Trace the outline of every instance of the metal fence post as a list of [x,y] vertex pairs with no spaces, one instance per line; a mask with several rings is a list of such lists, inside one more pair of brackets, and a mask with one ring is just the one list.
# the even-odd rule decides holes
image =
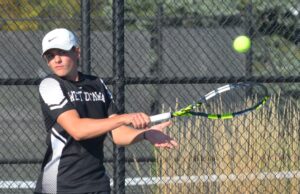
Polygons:
[[[160,77],[161,77],[162,66],[163,62],[163,34],[162,30],[163,26],[163,7],[162,3],[157,4],[157,9],[153,28],[152,33],[151,42],[151,46],[154,51],[155,55],[156,58],[151,67],[150,72],[151,76]],[[160,102],[160,86],[159,84],[155,86],[154,87],[153,94],[154,98],[151,104],[151,114],[158,114],[159,112]]]
[[[125,82],[124,59],[124,0],[114,0],[113,3],[113,72],[114,86],[113,91],[116,105],[118,108],[119,113],[124,113],[125,109]],[[114,184],[113,189],[113,193],[120,194],[125,194],[125,149],[126,148],[114,145],[114,165],[113,167],[114,171],[113,176]]]
[[81,25],[81,59],[82,69],[83,73],[90,74],[91,72],[91,67],[90,62],[91,64],[90,37],[90,11],[91,13],[90,1],[88,0],[81,0],[81,20],[82,18]]

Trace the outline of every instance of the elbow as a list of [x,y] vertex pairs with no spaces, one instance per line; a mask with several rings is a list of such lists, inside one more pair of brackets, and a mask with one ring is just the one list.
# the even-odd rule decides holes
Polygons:
[[86,139],[87,138],[85,138],[82,136],[76,135],[72,135],[73,139],[77,141],[82,141]]
[[89,135],[85,132],[87,131],[85,127],[86,124],[82,122],[82,120],[76,110],[69,110],[59,115],[57,119],[58,124],[75,140],[77,141],[81,141],[87,139],[87,135]]
[[82,134],[81,134],[78,132],[75,133],[71,135],[74,140],[78,141],[82,141],[87,139],[87,137],[86,137]]
[[74,126],[73,130],[68,132],[71,132],[69,133],[72,137],[74,140],[78,141],[82,141],[90,138],[86,132],[85,134],[85,130],[84,130],[79,127],[81,125],[76,125],[78,126]]

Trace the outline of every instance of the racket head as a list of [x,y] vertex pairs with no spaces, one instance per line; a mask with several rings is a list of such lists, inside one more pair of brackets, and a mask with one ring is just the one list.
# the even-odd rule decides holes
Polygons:
[[211,119],[229,119],[233,118],[237,116],[246,114],[252,111],[260,109],[264,105],[265,105],[270,97],[269,96],[267,88],[262,84],[258,83],[244,82],[234,83],[225,85],[213,90],[197,100],[196,102],[178,111],[172,113],[172,116],[189,116],[193,115],[205,117]]

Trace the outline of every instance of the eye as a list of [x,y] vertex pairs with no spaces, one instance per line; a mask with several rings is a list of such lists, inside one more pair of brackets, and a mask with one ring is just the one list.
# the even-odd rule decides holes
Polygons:
[[68,53],[68,51],[60,50],[58,51],[58,55],[62,56],[63,55],[67,55]]
[[44,55],[46,60],[49,61],[54,58],[54,54],[50,53],[48,53]]

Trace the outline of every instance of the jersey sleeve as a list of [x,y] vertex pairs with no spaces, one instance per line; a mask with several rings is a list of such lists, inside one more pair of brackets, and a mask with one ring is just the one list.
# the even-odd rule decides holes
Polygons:
[[73,104],[72,104],[64,93],[62,88],[59,82],[53,78],[46,78],[40,83],[39,87],[39,91],[41,98],[43,104],[44,102],[44,106],[46,106],[50,116],[55,120],[56,120],[59,115],[64,112],[68,110],[74,109]]

